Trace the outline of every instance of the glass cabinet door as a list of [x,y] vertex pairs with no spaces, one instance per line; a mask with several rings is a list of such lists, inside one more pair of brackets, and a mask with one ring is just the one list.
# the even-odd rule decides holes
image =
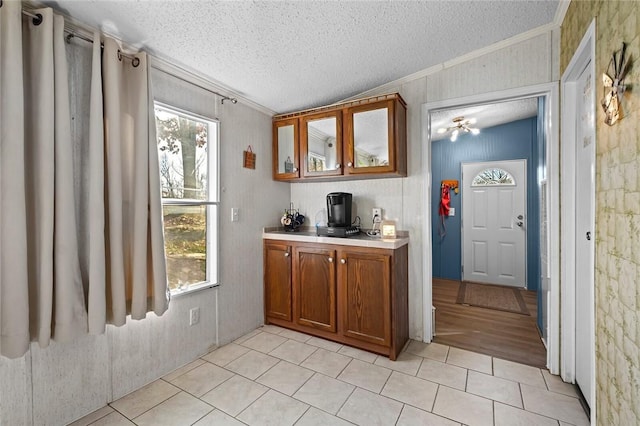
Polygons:
[[273,165],[274,179],[288,179],[300,177],[299,168],[298,141],[298,118],[280,120],[274,122]]
[[394,170],[395,162],[393,144],[393,113],[393,102],[385,101],[349,108],[347,116],[348,123],[347,128],[348,147],[347,154],[348,159],[345,173],[351,174],[364,173],[380,173]]
[[301,122],[301,144],[303,176],[320,176],[322,175],[333,176],[342,174],[342,134],[341,111],[331,111],[302,117]]

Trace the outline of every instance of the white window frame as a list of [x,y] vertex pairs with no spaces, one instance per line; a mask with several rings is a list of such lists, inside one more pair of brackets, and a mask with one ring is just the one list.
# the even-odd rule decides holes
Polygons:
[[[208,194],[207,200],[181,199],[162,198],[162,205],[195,206],[206,206],[206,248],[207,252],[206,261],[206,277],[205,281],[188,285],[183,288],[171,289],[171,297],[192,293],[196,291],[219,286],[219,262],[220,258],[219,251],[219,231],[220,189],[220,120],[197,114],[165,103],[154,101],[154,121],[156,108],[172,113],[186,117],[195,121],[203,121],[214,125],[216,130],[212,133],[209,127],[207,134],[208,138],[207,143],[208,168],[207,172]],[[211,143],[211,135],[215,135],[215,147]],[[211,167],[215,168],[214,173],[211,173]],[[211,177],[216,180],[213,185]],[[164,225],[164,214],[163,216],[163,227]]]

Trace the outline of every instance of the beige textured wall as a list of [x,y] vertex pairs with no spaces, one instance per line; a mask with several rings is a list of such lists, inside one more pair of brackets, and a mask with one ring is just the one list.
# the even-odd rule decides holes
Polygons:
[[[566,68],[592,19],[596,17],[596,70],[599,74],[607,68],[612,52],[620,48],[622,42],[628,43],[628,54],[636,62],[626,80],[635,88],[623,96],[622,107],[625,117],[611,128],[604,123],[604,113],[598,104],[597,112],[596,205],[596,399],[598,425],[640,425],[640,172],[640,137],[638,133],[638,123],[640,88],[640,62],[640,2],[600,0],[596,1],[573,1],[566,14],[561,31],[561,73]],[[598,80],[597,94],[599,104],[603,91],[602,82]]]

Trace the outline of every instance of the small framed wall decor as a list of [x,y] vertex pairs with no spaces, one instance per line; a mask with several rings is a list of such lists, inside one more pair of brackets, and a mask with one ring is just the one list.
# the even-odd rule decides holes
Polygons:
[[244,168],[255,169],[256,158],[256,154],[252,151],[252,148],[250,144],[247,149],[243,153],[243,160],[244,158],[243,166]]

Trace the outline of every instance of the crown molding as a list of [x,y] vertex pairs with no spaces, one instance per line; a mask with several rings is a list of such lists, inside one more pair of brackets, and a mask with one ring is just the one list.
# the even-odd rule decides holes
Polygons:
[[572,2],[569,0],[560,0],[559,4],[556,10],[556,13],[554,17],[553,23],[559,27],[561,26],[563,22],[570,4]]

